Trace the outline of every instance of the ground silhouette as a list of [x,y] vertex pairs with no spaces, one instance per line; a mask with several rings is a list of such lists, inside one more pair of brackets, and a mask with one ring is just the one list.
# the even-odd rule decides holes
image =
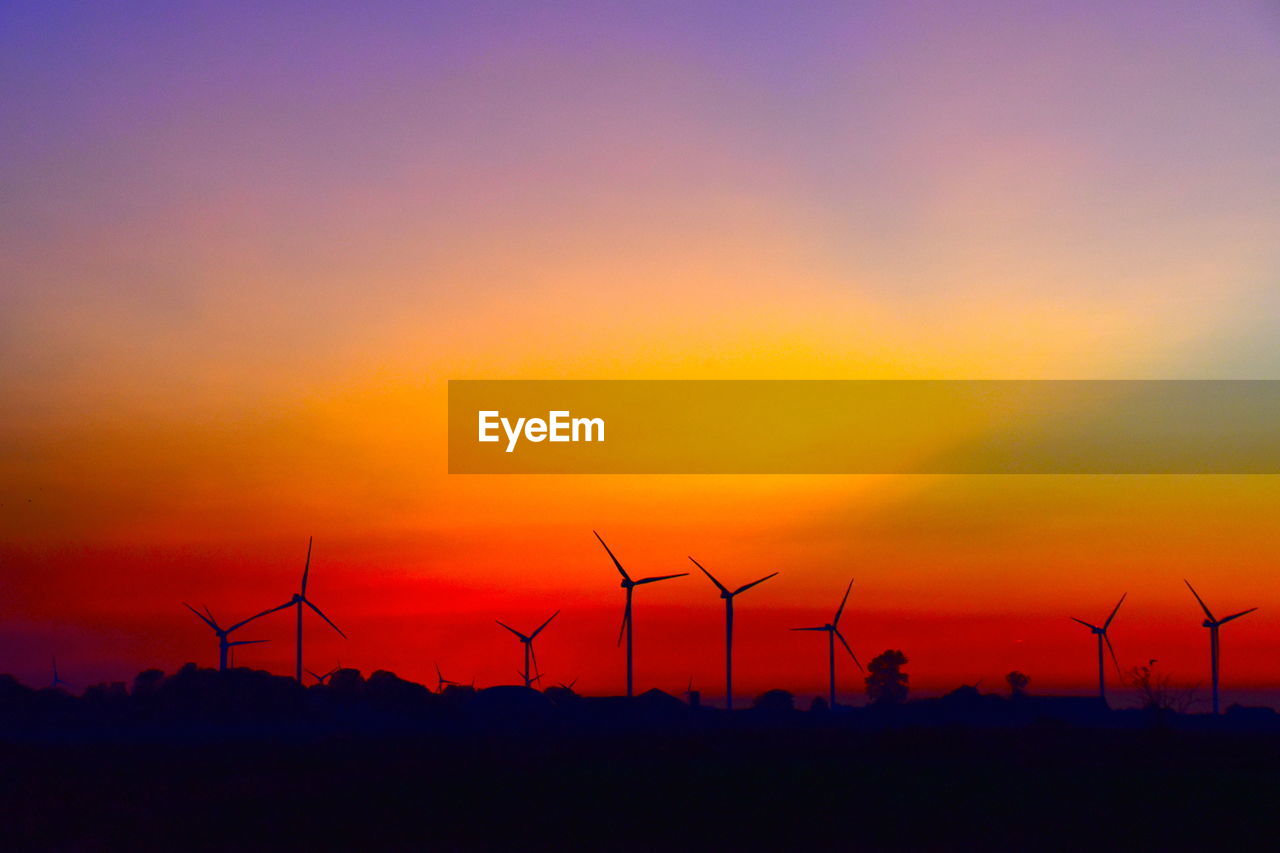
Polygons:
[[1111,710],[1096,697],[1002,696],[965,686],[945,696],[854,708],[819,702],[801,711],[788,691],[766,691],[749,708],[729,713],[652,689],[635,697],[587,697],[566,688],[448,686],[438,693],[389,673],[341,669],[314,686],[243,667],[220,671],[188,665],[173,673],[143,671],[132,682],[94,686],[78,697],[60,689],[31,689],[0,675],[0,849],[149,850],[850,849],[1071,849],[1105,847],[1257,846],[1273,835],[1273,804],[1280,791],[1280,716],[1268,709],[1233,708],[1218,717],[1160,709]]

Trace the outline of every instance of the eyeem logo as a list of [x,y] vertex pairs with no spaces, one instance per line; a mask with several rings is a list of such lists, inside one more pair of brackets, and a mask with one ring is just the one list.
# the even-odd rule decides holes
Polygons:
[[495,410],[478,411],[478,442],[500,442],[501,436],[497,433],[500,428],[508,440],[505,452],[512,453],[521,437],[535,443],[547,440],[554,442],[604,442],[604,420],[600,418],[573,418],[568,410],[551,410],[546,418],[518,418],[513,422]]
[[[1242,474],[1280,475],[1280,381],[1274,380],[449,380],[448,385],[449,472],[459,474],[940,474]],[[513,417],[515,412],[539,416],[531,419]]]

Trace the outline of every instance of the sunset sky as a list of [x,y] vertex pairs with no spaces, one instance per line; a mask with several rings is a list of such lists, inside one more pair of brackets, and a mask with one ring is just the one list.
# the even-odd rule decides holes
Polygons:
[[[787,627],[825,623],[854,577],[845,632],[863,662],[888,647],[906,651],[913,686],[932,691],[1024,670],[1038,689],[1087,689],[1095,680],[1093,637],[1066,617],[1098,621],[1128,591],[1111,635],[1126,667],[1150,660],[1184,683],[1207,682],[1207,639],[1186,576],[1217,612],[1262,608],[1223,629],[1223,689],[1280,687],[1280,477],[449,476],[446,472],[445,381],[466,378],[1278,378],[1280,363],[1280,5],[1268,3],[745,3],[5,4],[0,27],[0,670],[45,685],[52,654],[73,688],[155,667],[216,663],[214,638],[180,603],[206,604],[226,623],[287,599],[297,586],[309,535],[316,536],[311,593],[350,639],[308,620],[308,666],[390,669],[404,676],[514,683],[521,649],[493,620],[530,628],[562,608],[538,647],[546,679],[598,693],[622,690],[621,589],[593,529],[640,575],[692,570],[691,554],[732,586],[776,570],[781,575],[739,599],[736,683],[745,694],[776,685],[810,694],[824,688],[825,643]],[[694,576],[637,591],[637,687],[721,689],[722,605],[708,580]],[[237,663],[292,673],[292,619],[272,616],[244,636],[272,641],[241,650]],[[846,661],[840,692],[854,696],[861,682]]]

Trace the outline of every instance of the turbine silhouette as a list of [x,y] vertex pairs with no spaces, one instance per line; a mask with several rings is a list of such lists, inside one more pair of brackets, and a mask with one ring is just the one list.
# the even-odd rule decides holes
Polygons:
[[726,709],[731,711],[733,707],[732,684],[732,660],[733,618],[734,614],[733,603],[735,597],[745,591],[777,575],[778,571],[730,591],[693,558],[688,558],[711,580],[720,591],[720,597],[725,601],[726,607]]
[[51,688],[56,688],[60,686],[69,686],[67,682],[60,677],[56,660],[56,654],[52,656],[52,675]]
[[316,680],[317,684],[324,685],[330,680],[333,675],[339,671],[341,668],[340,666],[332,669],[328,672],[322,675],[308,669],[305,671]]
[[444,677],[437,661],[435,664],[435,669],[437,673],[437,693],[444,693],[444,687],[448,685],[457,685],[459,683],[445,678]]
[[843,598],[831,622],[821,626],[793,628],[792,631],[826,632],[828,636],[829,700],[829,708],[834,709],[836,705],[836,691],[835,640],[838,638],[860,671],[865,671],[845,638],[839,630],[838,625],[849,596],[853,582],[851,578]]
[[1111,656],[1118,676],[1122,675],[1121,670],[1107,631],[1111,623],[1127,595],[1125,592],[1101,627],[1095,625],[1075,617],[1069,617],[1074,621],[1090,629],[1097,637],[1098,678],[1100,699],[1106,704],[1105,671],[1103,649],[1104,643]]
[[561,611],[557,610],[549,618],[530,634],[527,635],[514,629],[499,620],[494,621],[513,634],[522,642],[524,649],[524,670],[520,674],[524,679],[525,687],[531,687],[533,682],[541,679],[541,677],[533,647],[533,643],[536,638],[556,616]]
[[1188,581],[1184,579],[1185,583],[1206,615],[1206,619],[1202,622],[1202,626],[1210,630],[1210,639],[1211,674],[1212,694],[1212,713],[1216,715],[1219,711],[1219,691],[1220,657],[1219,629],[1221,625],[1255,611],[1257,607],[1238,612],[1217,620],[1201,598]]
[[291,599],[283,604],[269,609],[258,615],[260,616],[291,607],[296,607],[296,649],[295,678],[301,685],[304,668],[303,661],[303,605],[310,608],[341,636],[346,639],[345,633],[334,624],[306,595],[313,539],[309,536],[307,555],[299,592],[294,594]]
[[695,690],[693,677],[691,674],[686,689],[685,694],[688,705],[692,708],[700,707],[700,691]]
[[633,591],[636,586],[687,576],[688,572],[661,576],[656,576],[633,580],[599,534],[593,530],[593,533],[607,552],[622,578],[620,586],[625,590],[626,602],[617,644],[621,644],[625,634],[626,646],[626,697],[633,697]]
[[228,667],[231,649],[236,646],[267,642],[263,640],[230,640],[228,635],[267,613],[273,612],[276,608],[262,612],[236,623],[225,629],[221,627],[206,605],[203,613],[186,602],[182,602],[184,606],[192,612],[203,622],[214,631],[218,641],[219,651],[219,671],[225,671]]

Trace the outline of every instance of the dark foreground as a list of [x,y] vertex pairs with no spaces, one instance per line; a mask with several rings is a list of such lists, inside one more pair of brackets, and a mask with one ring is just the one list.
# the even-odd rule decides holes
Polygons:
[[668,697],[653,697],[643,714],[617,701],[592,705],[565,693],[552,702],[506,687],[482,702],[473,695],[450,706],[419,696],[430,712],[346,702],[310,691],[290,723],[281,709],[235,715],[214,707],[199,720],[173,718],[173,705],[107,715],[9,718],[0,743],[0,850],[533,850],[1130,849],[1276,849],[1280,796],[1280,732],[1266,719],[1243,727],[1218,721],[1115,719],[1116,725],[1072,724],[1044,717],[992,725],[996,697],[884,715],[763,710],[735,715],[682,710]]

